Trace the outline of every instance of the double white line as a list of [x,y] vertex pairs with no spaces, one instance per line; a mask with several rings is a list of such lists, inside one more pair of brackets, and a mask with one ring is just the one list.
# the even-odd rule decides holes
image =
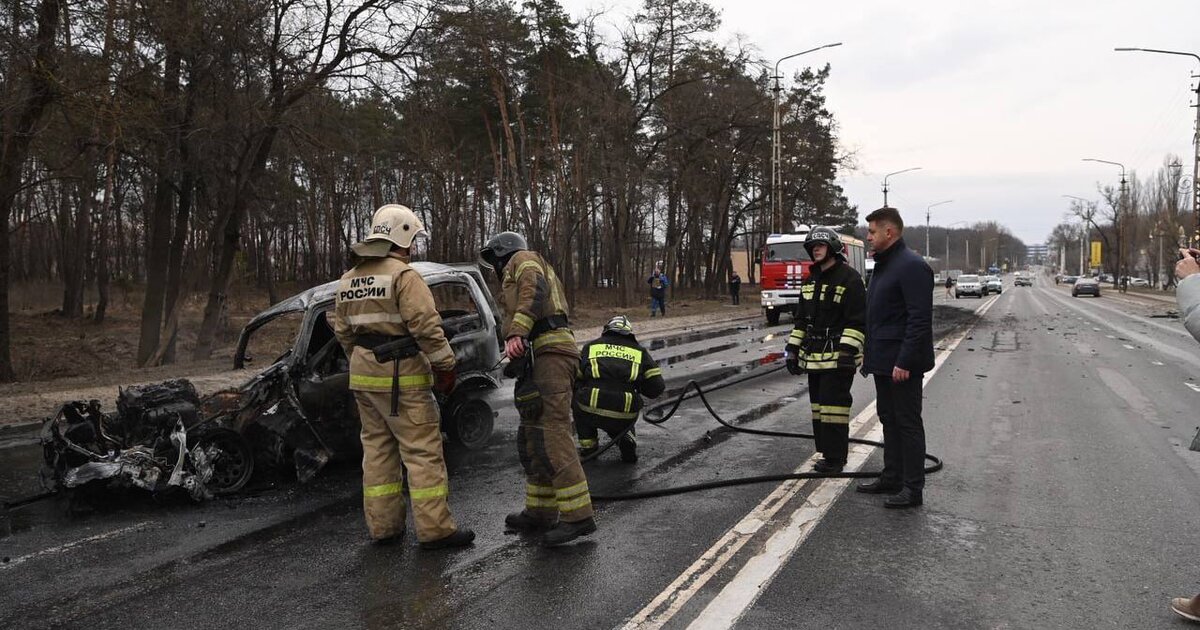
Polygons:
[[[779,524],[775,517],[785,505],[809,484],[816,486],[801,506],[790,514],[786,523],[774,530],[760,548],[687,627],[697,629],[720,629],[732,627],[754,603],[815,527],[849,484],[849,478],[813,480],[791,480],[783,482],[639,612],[620,627],[624,630],[652,630],[665,627],[719,571],[728,565],[743,547],[760,533],[766,534]],[[876,415],[876,405],[874,400],[851,421],[851,434],[878,442],[882,437],[882,427]],[[860,471],[875,447],[852,443],[845,471]],[[972,329],[968,328],[952,338],[935,358],[935,367],[924,376],[926,384]],[[1001,296],[997,295],[980,305],[974,313],[983,316]],[[819,455],[815,453],[794,471],[809,470]]]

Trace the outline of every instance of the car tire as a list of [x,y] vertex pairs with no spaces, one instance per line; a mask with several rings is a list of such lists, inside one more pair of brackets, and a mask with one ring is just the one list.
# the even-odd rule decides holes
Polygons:
[[242,435],[231,429],[219,427],[205,429],[194,438],[196,446],[208,452],[212,446],[216,448],[216,455],[214,459],[212,476],[206,486],[214,495],[225,495],[235,493],[243,488],[253,476],[255,462],[253,451],[249,443]]
[[955,299],[959,299],[960,297],[960,296],[956,291],[954,295]]
[[779,324],[780,318],[780,310],[768,310],[766,313],[766,320],[769,325],[773,326]]
[[480,450],[487,446],[493,433],[495,412],[487,402],[479,398],[469,398],[455,408],[452,415],[445,424],[448,436],[452,441],[470,450]]

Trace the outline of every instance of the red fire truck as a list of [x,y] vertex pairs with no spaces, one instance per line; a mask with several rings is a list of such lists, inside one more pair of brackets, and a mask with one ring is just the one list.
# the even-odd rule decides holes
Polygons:
[[[769,234],[761,256],[761,302],[768,325],[779,324],[780,315],[785,312],[791,314],[794,306],[798,303],[801,284],[808,280],[811,260],[802,244],[811,228],[801,225],[795,233]],[[861,274],[865,276],[865,243],[856,237],[842,234],[841,239],[846,247],[847,262]]]

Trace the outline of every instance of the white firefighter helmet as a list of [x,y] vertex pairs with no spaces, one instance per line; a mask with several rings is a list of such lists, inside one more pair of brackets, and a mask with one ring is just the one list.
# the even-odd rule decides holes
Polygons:
[[428,236],[421,220],[410,208],[397,204],[388,204],[379,208],[375,213],[372,220],[369,234],[363,241],[352,246],[355,255],[366,258],[377,258],[386,256],[393,245],[405,248],[411,248],[415,239],[419,236]]

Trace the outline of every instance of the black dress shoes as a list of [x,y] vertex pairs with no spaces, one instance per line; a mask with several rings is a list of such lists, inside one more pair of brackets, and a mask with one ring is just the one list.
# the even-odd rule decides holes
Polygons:
[[855,489],[857,492],[869,494],[895,494],[901,491],[902,485],[897,483],[885,482],[879,478],[873,481],[858,484]]
[[914,490],[910,488],[904,488],[897,493],[887,498],[884,504],[886,508],[901,509],[921,506],[923,502],[921,490]]

